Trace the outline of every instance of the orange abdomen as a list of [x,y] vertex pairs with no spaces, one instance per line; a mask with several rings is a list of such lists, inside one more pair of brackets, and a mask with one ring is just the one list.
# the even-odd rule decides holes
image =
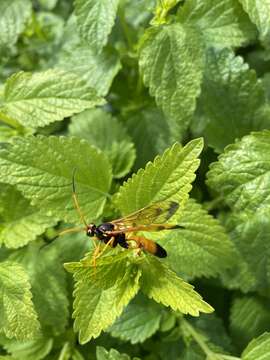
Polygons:
[[135,236],[131,238],[137,242],[138,246],[139,247],[154,255],[158,257],[163,258],[167,256],[166,250],[163,248],[158,244],[153,241],[141,236]]

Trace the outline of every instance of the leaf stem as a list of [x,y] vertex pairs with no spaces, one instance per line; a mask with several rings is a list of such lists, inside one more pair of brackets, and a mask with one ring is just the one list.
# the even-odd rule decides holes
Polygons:
[[207,356],[207,360],[240,360],[240,358],[228,355],[225,355],[220,353],[216,353],[211,350],[204,339],[195,329],[187,320],[183,319],[181,319],[181,325],[185,332],[189,334],[195,341]]
[[208,346],[204,341],[200,334],[196,332],[196,331],[189,323],[189,322],[183,319],[181,320],[181,324],[185,331],[189,334],[190,334],[200,347],[207,356],[212,356],[213,354],[213,353],[209,348]]
[[241,358],[229,355],[228,355],[217,353],[217,355],[222,356],[222,359],[227,360],[241,360]]
[[24,129],[22,125],[17,121],[15,119],[11,118],[4,113],[2,112],[0,112],[0,121],[11,127],[15,128],[16,129],[21,133],[24,133]]

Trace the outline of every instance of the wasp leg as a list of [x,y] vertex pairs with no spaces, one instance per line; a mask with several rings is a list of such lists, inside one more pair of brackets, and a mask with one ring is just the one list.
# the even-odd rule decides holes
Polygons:
[[92,256],[92,263],[94,270],[94,275],[96,271],[96,259],[98,258],[100,251],[100,244],[96,245],[95,243],[95,249]]
[[98,247],[97,242],[96,244],[96,239],[92,237],[91,239],[95,249]]
[[96,258],[100,257],[106,250],[108,247],[108,246],[112,246],[113,248],[113,244],[115,239],[113,236],[106,244],[102,250],[97,256]]

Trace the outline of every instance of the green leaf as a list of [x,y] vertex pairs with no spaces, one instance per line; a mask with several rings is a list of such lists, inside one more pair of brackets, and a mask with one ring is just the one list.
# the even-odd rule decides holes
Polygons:
[[[235,253],[233,244],[227,236],[223,227],[198,204],[191,198],[187,203],[181,214],[177,223],[182,225],[185,229],[181,230],[176,230],[167,235],[159,242],[168,251],[168,262],[177,273],[184,274],[189,277],[195,277],[206,276],[204,277],[214,276],[223,272],[223,270],[232,266]],[[158,234],[155,238],[158,239]]]
[[22,360],[37,360],[42,359],[51,351],[53,344],[53,340],[50,338],[42,337],[38,337],[37,339],[26,341],[28,342],[18,342],[11,340],[4,342],[4,347],[8,353],[10,353],[15,359]]
[[197,292],[193,290],[193,286],[185,282],[158,260],[152,256],[149,255],[141,265],[143,271],[141,281],[141,289],[148,297],[153,299],[157,302],[161,303],[166,306],[170,306],[175,311],[180,311],[185,314],[189,314],[194,316],[198,316],[200,312],[210,313],[215,310],[210,305],[203,301],[201,296]]
[[160,323],[162,315],[161,308],[157,304],[143,296],[137,296],[131,302],[125,309],[120,317],[116,321],[108,330],[112,336],[117,337],[123,340],[129,341],[133,344],[143,342],[150,337],[158,330]]
[[29,242],[35,240],[37,236],[42,234],[47,228],[56,225],[56,220],[43,214],[37,209],[31,206],[28,200],[25,199],[13,186],[1,184],[0,203],[0,218],[1,222],[0,229],[0,244],[4,244],[7,248],[17,248],[25,245]]
[[41,325],[43,330],[50,331],[50,333],[56,336],[63,333],[67,325],[69,316],[69,305],[65,272],[63,266],[63,254],[60,253],[61,248],[53,244],[40,248],[40,244],[35,243],[15,252],[8,258],[11,260],[20,263],[26,270],[29,276],[32,288],[33,297],[33,301],[36,308]]
[[225,146],[231,143],[236,139],[248,134],[253,130],[261,130],[270,127],[269,117],[260,112],[261,107],[265,104],[265,95],[262,83],[257,79],[255,71],[249,69],[248,65],[244,63],[242,57],[236,57],[232,51],[225,49],[222,51],[214,51],[212,48],[207,54],[207,58],[201,95],[200,100],[200,105],[207,119],[206,127],[203,133],[207,141],[217,152],[221,152]]
[[112,82],[121,67],[118,55],[115,51],[108,49],[103,50],[101,53],[96,53],[88,46],[80,44],[78,45],[69,46],[60,52],[56,67],[67,71],[76,73],[82,79],[86,82],[88,86],[96,90],[97,94],[100,96],[106,96],[110,88]]
[[108,36],[110,33],[115,21],[119,0],[99,0],[98,2],[94,0],[75,0],[75,12],[77,19],[78,26],[80,33],[81,37],[86,40],[89,44],[91,48],[94,48],[96,52],[100,52],[107,42]]
[[270,280],[268,272],[270,264],[269,258],[270,254],[270,250],[268,244],[268,238],[270,230],[270,223],[269,219],[270,213],[270,209],[266,210],[259,210],[254,214],[252,214],[241,219],[238,215],[235,220],[235,227],[231,234],[231,236],[236,247],[248,266],[249,270],[253,275],[256,280],[257,285],[263,289],[270,289]]
[[210,46],[223,47],[239,47],[255,39],[256,33],[256,29],[249,19],[249,18],[238,1],[232,0],[224,0],[220,1],[212,0],[189,0],[185,2],[184,6],[179,8],[178,18],[180,22],[188,26],[196,27],[201,32],[206,44]]
[[28,0],[1,0],[0,5],[0,51],[4,53],[6,49],[13,46],[17,41],[19,34],[24,30],[25,24],[31,15],[31,2]]
[[44,126],[52,122],[62,120],[67,117],[84,110],[104,103],[104,100],[96,95],[95,91],[82,79],[78,75],[60,70],[53,69],[42,72],[33,74],[24,72],[19,72],[10,77],[5,84],[4,95],[4,102],[0,110],[8,116],[16,120],[26,127],[35,128],[39,126]]
[[270,5],[269,1],[251,0],[240,0],[240,2],[252,21],[257,27],[260,33],[260,36],[262,40],[267,40],[268,37],[269,39],[270,31],[270,26],[269,17],[270,9]]
[[199,317],[191,320],[195,327],[209,340],[209,346],[215,350],[219,348],[222,351],[231,352],[233,347],[232,346],[232,340],[228,334],[223,319],[219,318],[214,314],[203,314]]
[[36,336],[39,331],[39,323],[37,319],[37,315],[34,309],[32,301],[32,295],[30,291],[30,284],[27,275],[22,267],[17,264],[8,261],[0,263],[0,287],[1,291],[0,302],[0,328],[8,338],[14,337],[19,340],[27,340]]
[[172,24],[161,27],[152,28],[146,33],[140,51],[139,65],[143,75],[144,83],[149,87],[151,95],[155,97],[157,105],[163,110],[171,130],[176,139],[185,131],[189,123],[191,116],[195,110],[196,100],[200,92],[200,86],[202,78],[202,73],[204,61],[204,54],[202,42],[199,33],[192,29],[186,28],[180,24]]
[[69,128],[70,134],[85,139],[90,143],[106,153],[112,165],[113,171],[114,178],[120,178],[126,175],[130,171],[135,159],[135,151],[134,146],[123,125],[115,118],[111,116],[111,114],[99,109],[91,109],[84,112],[73,117]]
[[266,332],[257,338],[252,340],[242,354],[241,359],[244,360],[267,360],[270,355],[270,333]]
[[[0,142],[9,142],[13,136],[18,136],[18,131],[15,129],[11,127],[1,124],[0,125]],[[0,117],[1,119],[1,115],[0,113]]]
[[225,202],[237,212],[244,211],[255,211],[261,208],[270,207],[270,165],[269,161],[270,149],[270,131],[262,131],[246,136],[240,141],[227,147],[224,153],[220,156],[218,162],[212,163],[208,175],[208,185],[224,196]]
[[[105,348],[98,346],[96,352],[96,354],[97,360],[130,360],[130,358],[128,355],[124,354],[120,354],[117,350],[113,349],[110,349],[108,352]],[[137,357],[136,359],[139,360]],[[135,360],[135,357],[134,359]]]
[[233,260],[236,265],[229,269],[223,272],[221,275],[223,285],[228,289],[240,289],[243,293],[247,293],[251,291],[255,291],[258,290],[258,281],[250,268],[248,264],[240,253],[241,252],[237,251],[237,257]]
[[270,316],[270,312],[267,301],[253,296],[245,296],[247,297],[236,298],[233,302],[231,309],[230,316],[230,331],[233,337],[235,343],[237,343],[241,348],[247,343],[264,332],[269,329]]
[[125,3],[125,18],[128,24],[132,26],[132,27],[136,29],[140,27],[141,26],[146,26],[154,10],[155,4],[156,4],[156,0],[147,0],[149,1],[142,0],[138,0],[135,2],[132,0],[126,0]]
[[162,153],[171,143],[171,136],[169,128],[165,118],[161,111],[154,107],[149,107],[133,114],[132,115],[128,114],[127,119],[125,119],[129,134],[130,134],[135,144],[137,154],[134,166],[135,169],[139,169],[140,167],[144,167],[148,161],[152,160],[155,156]]
[[38,1],[42,7],[43,7],[48,10],[52,10],[56,5],[58,1],[59,0],[38,0]]
[[182,211],[188,198],[188,193],[191,189],[191,183],[195,177],[195,172],[199,165],[198,156],[202,150],[203,144],[202,139],[196,139],[189,142],[183,149],[179,143],[175,143],[172,147],[167,149],[162,156],[157,156],[152,163],[148,163],[145,169],[141,169],[128,180],[120,189],[115,203],[123,215],[129,214],[150,204],[155,202],[169,199],[178,202]]
[[74,303],[74,311],[73,316],[75,319],[74,326],[74,330],[79,333],[79,340],[82,345],[90,340],[99,336],[101,332],[110,326],[121,313],[130,300],[135,296],[139,289],[139,280],[141,273],[136,264],[129,263],[127,259],[129,252],[125,251],[118,255],[112,256],[105,256],[97,262],[96,269],[93,265],[91,254],[89,254],[82,260],[78,263],[66,263],[65,268],[72,273],[76,282],[74,294],[75,298]]
[[0,165],[2,169],[0,176],[0,181],[7,182],[16,186],[32,203],[51,215],[73,223],[79,222],[79,217],[72,200],[72,174],[75,168],[77,169],[76,174],[76,190],[80,205],[83,211],[89,218],[96,219],[102,213],[111,181],[111,170],[110,165],[105,155],[93,147],[89,145],[86,141],[75,138],[67,137],[45,137],[41,136],[33,137],[30,136],[25,138],[16,138],[7,148],[0,151]]

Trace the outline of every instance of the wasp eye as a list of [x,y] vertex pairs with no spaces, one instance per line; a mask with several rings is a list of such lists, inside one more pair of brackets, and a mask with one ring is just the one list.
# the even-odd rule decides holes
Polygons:
[[87,229],[87,236],[88,236],[92,237],[93,235],[93,233],[91,229]]
[[96,226],[94,225],[89,225],[89,227],[87,229],[87,236],[91,237],[95,236],[95,232]]

